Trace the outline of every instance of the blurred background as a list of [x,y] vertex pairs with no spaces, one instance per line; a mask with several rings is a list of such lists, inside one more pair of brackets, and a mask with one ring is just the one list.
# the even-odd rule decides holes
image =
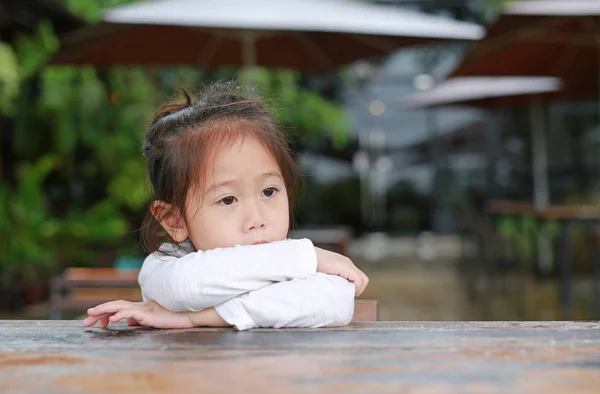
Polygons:
[[318,245],[347,254],[372,280],[362,299],[378,300],[380,320],[571,320],[600,319],[600,205],[600,77],[600,2],[595,0],[556,0],[515,2],[498,0],[398,0],[394,1],[310,0],[201,1],[179,0],[1,0],[0,11],[0,319],[73,318],[90,306],[112,299],[139,299],[136,278],[144,257],[137,233],[149,200],[144,160],[139,149],[155,106],[176,95],[176,84],[192,88],[222,78],[238,78],[265,96],[289,134],[307,185],[298,199],[293,237],[309,237]]

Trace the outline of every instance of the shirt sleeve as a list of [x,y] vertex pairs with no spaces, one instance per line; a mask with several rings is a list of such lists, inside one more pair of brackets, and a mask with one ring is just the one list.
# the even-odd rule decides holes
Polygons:
[[284,240],[261,245],[241,246],[189,253],[180,257],[152,254],[145,260],[138,278],[144,300],[152,300],[172,311],[196,311],[215,306],[249,291],[256,290],[273,283],[308,277],[316,273],[317,259],[314,247],[310,239]]
[[347,325],[353,318],[355,290],[354,285],[341,277],[319,273],[308,278],[298,279],[273,284],[237,297],[215,307],[216,312],[228,323],[240,330],[245,330],[258,327],[269,328],[294,327],[313,328],[329,326],[340,326]]

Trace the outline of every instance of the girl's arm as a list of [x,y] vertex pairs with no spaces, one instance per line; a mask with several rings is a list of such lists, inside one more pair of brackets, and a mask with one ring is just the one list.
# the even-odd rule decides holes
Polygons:
[[208,308],[198,312],[174,312],[170,311],[153,301],[139,302],[133,302],[120,300],[105,303],[93,308],[88,309],[88,317],[83,321],[83,325],[87,327],[94,326],[97,322],[100,328],[105,328],[111,323],[116,323],[122,320],[127,320],[130,326],[147,326],[156,328],[177,329],[192,328],[197,326],[208,327],[230,327],[230,325],[217,314],[214,308]]
[[82,323],[86,326],[94,326],[98,321],[101,328],[107,327],[110,322],[115,323],[126,318],[130,323],[160,328],[222,327],[235,326],[239,331],[259,327],[277,328],[284,327],[298,327],[313,328],[327,326],[342,326],[348,324],[352,318],[354,310],[354,285],[340,277],[320,273],[308,278],[276,283],[234,298],[214,308],[209,308],[196,312],[171,312],[153,301],[145,302],[113,301],[88,310],[89,317]]
[[278,241],[263,245],[241,246],[189,253],[179,257],[155,254],[148,256],[143,265],[138,279],[145,301],[154,301],[171,311],[197,311],[217,305],[247,292],[258,289],[273,283],[308,277],[316,273],[317,257],[314,246],[309,239]]
[[[231,326],[235,326],[239,331],[259,327],[279,328],[284,327],[301,327],[312,328],[328,326],[342,326],[347,324],[351,321],[354,311],[355,285],[340,277],[318,273],[312,277],[276,283],[237,297],[215,307],[216,313]],[[192,321],[196,320],[191,316]]]

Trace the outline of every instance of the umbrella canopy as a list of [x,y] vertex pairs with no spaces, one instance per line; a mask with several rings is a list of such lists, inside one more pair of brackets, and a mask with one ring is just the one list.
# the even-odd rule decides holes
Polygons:
[[598,77],[600,61],[600,0],[538,1],[533,0],[509,4],[489,28],[485,37],[471,46],[462,63],[456,68],[450,77],[479,76],[552,76],[561,78],[564,82],[563,97],[580,98],[594,97],[598,95]]
[[321,71],[331,69],[358,59],[384,55],[404,46],[451,40],[475,40],[483,37],[483,30],[480,26],[387,6],[336,0],[165,0],[136,3],[116,8],[103,15],[103,23],[80,31],[63,38],[62,47],[52,63],[59,64],[90,64],[100,67],[119,65],[200,65],[208,67],[251,65]]
[[505,107],[523,104],[528,105],[534,97],[544,97],[559,92],[562,86],[561,80],[553,77],[464,77],[449,79],[430,90],[413,94],[400,99],[401,106],[405,108],[418,108],[462,104],[466,104],[481,107]]

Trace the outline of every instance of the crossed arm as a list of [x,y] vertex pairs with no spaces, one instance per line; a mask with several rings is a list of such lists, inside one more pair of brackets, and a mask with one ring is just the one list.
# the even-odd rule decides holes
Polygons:
[[[220,249],[215,251],[190,253],[179,257],[169,257],[161,261],[147,259],[140,274],[140,284],[146,301],[142,303],[119,301],[103,304],[89,310],[84,325],[90,326],[100,322],[100,327],[106,327],[109,323],[127,319],[130,324],[139,324],[162,328],[184,328],[200,326],[218,327],[231,325],[241,330],[258,327],[316,327],[330,325],[346,325],[352,317],[355,293],[360,294],[369,280],[345,257],[315,248],[309,240],[287,240],[264,245]],[[315,270],[329,271],[338,275],[315,274]]]

